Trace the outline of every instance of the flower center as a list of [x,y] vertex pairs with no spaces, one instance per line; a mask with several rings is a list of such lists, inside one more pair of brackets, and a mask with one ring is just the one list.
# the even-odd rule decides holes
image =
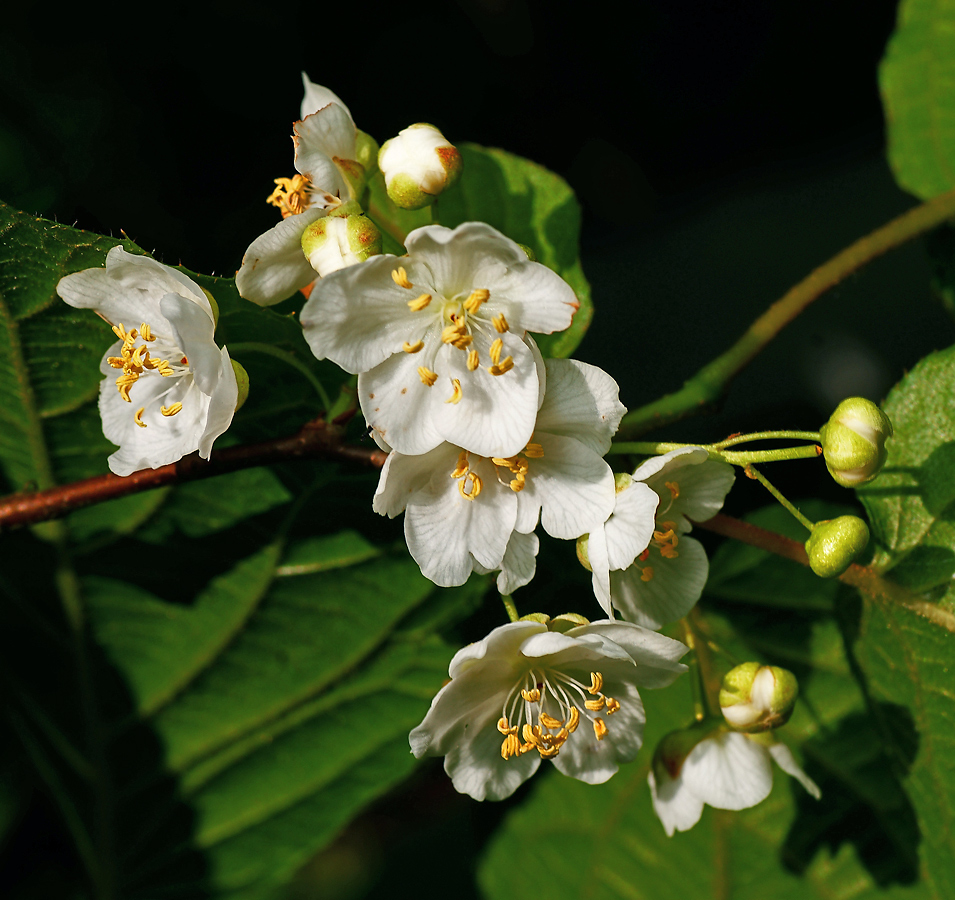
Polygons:
[[664,559],[673,559],[678,558],[679,554],[676,548],[679,542],[679,536],[676,529],[676,522],[668,521],[658,522],[649,546],[639,555],[635,564],[641,570],[641,581],[648,582],[654,577],[654,570],[652,566],[640,564],[647,562],[650,556],[651,548],[656,548]]
[[297,174],[290,178],[282,177],[274,179],[276,187],[266,199],[267,203],[278,208],[283,218],[299,214],[310,208],[314,204],[316,196],[320,197],[321,205],[326,208],[333,208],[341,204],[340,198],[335,197],[325,192],[317,191],[313,188],[309,178],[301,174]]
[[[495,466],[498,482],[516,493],[524,489],[529,469],[528,458],[542,458],[544,454],[541,444],[529,443],[521,453],[509,458],[491,458],[491,463]],[[468,500],[475,500],[483,488],[483,480],[470,468],[470,452],[461,450],[455,467],[450,474],[451,477],[459,480],[458,488],[461,496]],[[512,478],[502,477],[499,469],[504,469],[515,477]],[[452,379],[456,393],[461,391],[458,379]],[[452,398],[451,402],[457,402]]]
[[[153,371],[164,377],[180,376],[188,372],[188,359],[180,349],[154,335],[149,324],[142,323],[138,332],[135,328],[127,332],[120,322],[111,329],[122,342],[119,357],[108,357],[107,362],[111,367],[123,370],[115,382],[121,397],[127,402],[132,403],[129,393],[132,386],[147,372]],[[167,407],[162,405],[160,412],[164,416],[175,416],[182,408],[182,403],[176,402]],[[135,413],[134,420],[139,427],[148,427],[142,418],[146,407],[141,407]],[[138,338],[144,342],[137,346]],[[152,352],[148,347],[153,344]]]
[[601,741],[609,731],[606,721],[596,713],[605,712],[608,717],[620,709],[620,702],[602,693],[603,677],[600,672],[592,672],[590,685],[586,685],[563,672],[544,669],[532,669],[515,685],[504,704],[496,729],[505,737],[501,747],[501,755],[505,760],[536,749],[542,758],[548,759],[557,756],[562,746],[577,729],[582,716],[591,722],[596,739]]

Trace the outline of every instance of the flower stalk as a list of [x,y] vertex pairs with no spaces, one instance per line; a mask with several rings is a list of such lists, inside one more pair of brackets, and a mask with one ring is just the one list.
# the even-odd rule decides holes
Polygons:
[[[728,451],[721,448],[727,444],[687,444],[660,442],[615,442],[608,453],[615,454],[642,455],[653,456],[690,446],[699,446],[708,451],[711,458],[743,467],[751,464],[814,458],[822,454],[822,448],[816,444],[761,451]],[[752,435],[745,435],[738,439],[733,439],[734,443],[765,438],[757,438]],[[767,439],[776,437],[783,433],[765,432]],[[805,433],[792,432],[797,435]]]

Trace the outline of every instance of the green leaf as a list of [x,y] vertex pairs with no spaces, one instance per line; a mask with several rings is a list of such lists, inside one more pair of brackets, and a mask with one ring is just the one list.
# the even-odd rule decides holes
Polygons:
[[903,0],[899,7],[897,26],[878,72],[885,110],[890,162],[899,185],[924,200],[955,188],[955,26],[955,2],[951,0]]
[[[463,222],[477,220],[486,222],[514,240],[531,248],[537,260],[560,274],[574,290],[581,305],[570,328],[559,334],[535,337],[545,357],[565,357],[570,355],[583,338],[593,315],[590,287],[583,273],[579,256],[580,207],[571,189],[563,179],[536,163],[502,150],[466,143],[459,146],[464,164],[461,178],[437,200],[437,215],[442,225],[454,227]],[[385,194],[383,180],[379,178],[371,184],[371,215],[385,227],[387,252],[402,254],[405,250],[395,238],[431,221],[429,210],[410,212],[397,209]]]

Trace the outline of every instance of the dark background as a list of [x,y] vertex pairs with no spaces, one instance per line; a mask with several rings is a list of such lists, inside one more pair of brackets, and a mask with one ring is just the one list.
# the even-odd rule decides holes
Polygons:
[[[819,263],[916,202],[896,187],[886,163],[876,69],[896,14],[892,0],[637,0],[628,4],[534,4],[517,0],[455,0],[439,4],[265,4],[214,2],[187,7],[72,7],[63,12],[33,3],[5,13],[0,38],[0,198],[30,212],[103,233],[124,233],[165,262],[208,273],[233,273],[249,241],[275,223],[275,210],[263,203],[275,176],[292,174],[291,122],[299,116],[302,70],[340,94],[360,126],[382,142],[413,121],[433,121],[453,141],[473,140],[531,157],[566,177],[584,204],[583,262],[594,289],[595,322],[576,355],[611,371],[631,409],[679,385],[734,340],[757,314]],[[816,429],[843,395],[860,393],[877,401],[919,357],[953,342],[953,325],[931,297],[929,257],[920,243],[893,253],[818,301],[738,379],[721,413],[667,430],[661,439],[714,440],[731,431],[771,428]],[[366,887],[378,866],[388,866],[390,884],[421,871],[413,851],[456,855],[454,868],[433,870],[429,890],[440,893],[442,876],[460,898],[482,838],[505,808],[459,802],[445,781],[431,778],[377,808],[313,865],[310,878],[353,877]],[[847,499],[815,466],[793,464],[778,474],[779,485],[793,495]],[[745,483],[730,498],[734,514],[764,499]]]

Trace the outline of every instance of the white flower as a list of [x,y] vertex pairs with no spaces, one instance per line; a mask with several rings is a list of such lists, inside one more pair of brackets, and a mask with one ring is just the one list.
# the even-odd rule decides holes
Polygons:
[[108,458],[110,469],[117,475],[128,475],[141,469],[161,467],[197,450],[201,457],[208,460],[213,443],[231,424],[238,397],[236,376],[227,350],[214,344],[215,325],[211,305],[203,290],[184,274],[144,256],[132,255],[118,245],[108,252],[105,269],[92,268],[62,278],[56,289],[61,298],[73,307],[93,309],[112,326],[119,340],[109,348],[100,367],[106,378],[100,386],[99,407],[106,437],[121,448]]
[[821,796],[818,786],[801,769],[788,747],[769,734],[753,735],[718,730],[696,744],[680,765],[678,759],[668,765],[657,753],[648,778],[654,810],[670,837],[675,830],[686,831],[699,821],[704,805],[730,810],[739,810],[757,805],[768,796],[772,786],[772,759],[785,772],[798,780],[810,795],[817,799]]
[[531,438],[543,387],[543,366],[529,332],[549,333],[567,328],[579,304],[571,288],[554,271],[529,260],[520,246],[484,223],[469,222],[454,229],[429,225],[415,230],[406,238],[407,258],[382,255],[332,274],[318,282],[301,314],[305,337],[318,359],[330,358],[347,371],[359,374],[358,389],[362,412],[377,436],[401,454],[421,455],[447,442],[485,457],[510,457],[522,451]]
[[275,179],[276,188],[266,201],[280,209],[283,220],[256,239],[247,249],[236,277],[236,287],[242,297],[263,306],[274,305],[313,282],[317,276],[301,249],[302,234],[308,226],[344,202],[355,200],[364,176],[364,167],[358,162],[357,131],[349,111],[335,94],[326,88],[311,83],[303,72],[306,91],[302,106],[303,111],[314,103],[322,103],[321,107],[306,114],[293,127],[295,177]]
[[460,174],[462,163],[460,154],[438,129],[426,123],[419,123],[402,130],[396,137],[385,142],[379,151],[378,164],[384,178],[388,195],[395,204],[406,209],[419,209],[432,203],[436,197],[452,184]]
[[374,511],[393,517],[405,511],[404,529],[409,550],[425,576],[441,586],[462,585],[473,571],[485,572],[501,569],[499,585],[505,594],[528,582],[534,573],[537,540],[532,534],[539,521],[550,536],[569,540],[605,520],[614,506],[614,474],[602,458],[625,410],[617,398],[617,384],[602,370],[574,360],[553,359],[546,362],[547,388],[531,442],[510,457],[482,457],[447,442],[419,456],[392,452],[383,468],[373,504]]
[[589,783],[603,783],[617,771],[619,764],[633,759],[641,746],[645,712],[636,687],[659,688],[669,684],[687,668],[677,661],[687,651],[683,644],[629,623],[601,621],[557,633],[541,622],[519,621],[494,629],[486,638],[457,652],[449,667],[451,681],[438,693],[422,723],[409,734],[413,755],[445,755],[445,768],[457,790],[479,800],[505,798],[537,770],[543,758],[550,759],[562,773]]
[[[610,602],[630,621],[655,629],[684,616],[699,599],[708,576],[708,562],[702,544],[684,535],[692,528],[689,520],[706,521],[718,512],[735,478],[732,466],[710,459],[706,450],[699,447],[685,447],[647,460],[633,473],[631,486],[617,494],[617,507],[602,532],[591,533],[588,548],[596,597],[608,613]],[[648,504],[656,510],[650,520],[646,514]],[[627,515],[621,519],[621,507]],[[640,494],[631,496],[639,488]]]

